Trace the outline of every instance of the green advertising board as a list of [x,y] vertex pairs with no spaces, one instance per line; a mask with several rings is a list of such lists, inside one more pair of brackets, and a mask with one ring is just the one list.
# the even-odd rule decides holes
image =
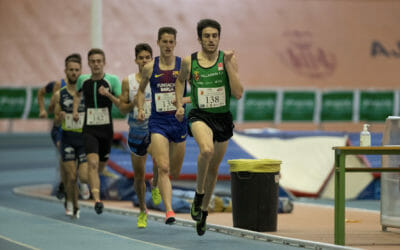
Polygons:
[[354,96],[352,91],[334,91],[322,93],[321,112],[321,121],[352,121],[353,117],[353,110]]
[[0,118],[2,119],[17,118],[22,118],[24,112],[26,101],[26,89],[24,88],[0,88]]
[[384,121],[388,116],[393,115],[394,107],[394,91],[381,91],[377,92],[367,91],[361,91],[360,96],[360,101],[359,116],[361,121]]
[[314,117],[315,97],[315,92],[309,91],[287,91],[283,93],[282,111],[281,116],[282,121],[312,121]]
[[244,99],[244,121],[270,121],[274,120],[276,103],[277,93],[273,91],[246,91]]

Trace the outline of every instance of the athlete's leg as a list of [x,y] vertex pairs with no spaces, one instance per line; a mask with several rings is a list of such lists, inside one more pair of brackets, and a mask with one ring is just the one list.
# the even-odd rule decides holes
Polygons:
[[216,142],[214,145],[214,153],[209,164],[204,187],[205,193],[201,207],[203,211],[207,211],[208,206],[215,187],[217,180],[218,176],[218,172],[219,166],[224,157],[228,145],[228,141],[224,141],[226,142]]
[[167,213],[172,210],[171,202],[172,196],[172,189],[169,177],[169,172],[170,168],[169,163],[169,142],[167,138],[160,134],[156,133],[151,133],[152,151],[155,161],[158,168],[158,184],[165,207]]
[[184,142],[174,143],[175,142],[170,143],[170,153],[169,151],[170,157],[170,169],[171,177],[174,179],[178,179],[179,177],[182,166],[184,159],[185,153],[185,149],[186,141],[182,141]]
[[210,162],[214,153],[213,132],[203,121],[197,121],[191,124],[191,130],[195,140],[199,147],[200,151],[197,161],[197,177],[196,179],[197,183],[196,188],[196,192],[200,194],[205,194],[205,182],[209,165]]
[[[74,207],[78,207],[77,201],[76,190],[76,165],[75,161],[66,161],[62,164],[65,170],[66,182],[64,183],[66,190],[66,198],[67,204],[72,203]],[[68,211],[72,213],[68,215],[72,215],[74,211]]]
[[96,202],[100,201],[100,182],[98,168],[99,170],[99,155],[96,153],[89,153],[88,155],[87,153],[88,166],[88,170],[89,182],[93,198],[94,201]]
[[83,183],[88,184],[89,182],[89,175],[88,164],[87,162],[83,162],[79,164],[78,173],[80,183]]
[[155,161],[153,156],[152,155],[152,147],[151,143],[150,143],[147,149],[147,153],[151,156],[153,164],[153,177],[151,182],[151,186],[152,188],[157,187],[158,183],[158,168]]
[[146,187],[145,182],[145,165],[147,157],[147,154],[143,156],[140,156],[133,153],[131,153],[131,159],[132,165],[134,172],[134,187],[136,192],[138,196],[140,210],[142,211],[146,211],[145,196]]

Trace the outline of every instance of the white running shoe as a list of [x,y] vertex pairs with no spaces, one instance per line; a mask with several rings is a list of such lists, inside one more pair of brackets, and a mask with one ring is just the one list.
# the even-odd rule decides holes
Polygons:
[[82,183],[80,185],[80,194],[82,198],[82,199],[87,200],[90,198],[90,193],[88,184]]
[[73,216],[74,214],[73,207],[73,203],[69,201],[68,200],[66,206],[65,210],[65,214],[68,216]]
[[79,219],[80,217],[80,209],[74,209],[74,215],[75,219]]

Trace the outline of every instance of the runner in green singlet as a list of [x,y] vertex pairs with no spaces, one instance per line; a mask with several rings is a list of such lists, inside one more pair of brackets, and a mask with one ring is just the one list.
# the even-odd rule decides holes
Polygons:
[[228,143],[233,134],[233,123],[232,115],[230,111],[230,98],[232,94],[236,99],[240,99],[243,93],[243,88],[240,82],[238,72],[238,68],[235,55],[233,51],[219,51],[218,47],[220,39],[221,27],[217,21],[209,19],[204,19],[199,21],[197,27],[198,39],[201,46],[201,51],[194,53],[183,60],[178,78],[176,82],[176,105],[177,109],[176,116],[177,120],[182,120],[185,113],[182,102],[185,79],[190,81],[191,91],[191,98],[193,109],[189,112],[188,119],[188,131],[190,136],[193,136],[200,149],[200,151],[197,162],[197,181],[196,192],[191,210],[191,216],[196,222],[196,229],[199,236],[203,235],[206,230],[206,219],[208,215],[208,207],[217,179],[219,165],[225,154]]

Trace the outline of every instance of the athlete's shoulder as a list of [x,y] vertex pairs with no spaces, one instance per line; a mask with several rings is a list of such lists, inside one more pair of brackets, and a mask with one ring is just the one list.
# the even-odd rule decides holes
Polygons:
[[191,55],[189,56],[185,56],[182,60],[182,65],[189,65],[190,64],[192,60],[192,56]]
[[105,76],[105,78],[116,80],[119,80],[119,77],[117,75],[106,73]]
[[78,81],[81,81],[82,82],[88,79],[90,79],[91,75],[89,74],[81,74],[78,79]]

